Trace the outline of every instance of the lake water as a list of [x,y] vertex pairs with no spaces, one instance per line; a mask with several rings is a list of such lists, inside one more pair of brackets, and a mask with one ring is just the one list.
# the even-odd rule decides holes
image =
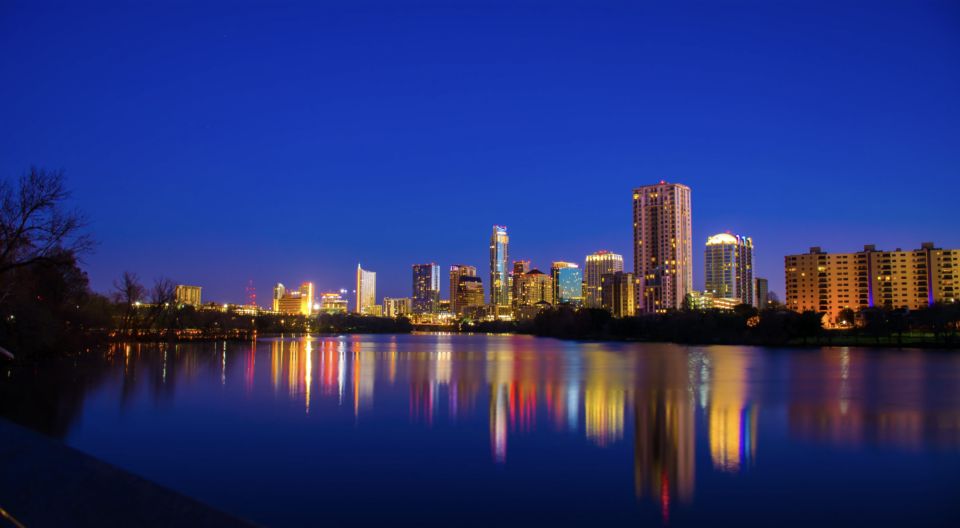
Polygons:
[[816,523],[906,526],[960,524],[960,353],[844,348],[800,349],[620,343],[581,343],[521,336],[405,335],[260,339],[256,342],[118,346],[101,357],[29,370],[2,367],[0,415],[58,437],[79,450],[240,517],[270,526],[404,524],[444,526],[543,525],[620,525],[679,526],[710,523],[809,526]]

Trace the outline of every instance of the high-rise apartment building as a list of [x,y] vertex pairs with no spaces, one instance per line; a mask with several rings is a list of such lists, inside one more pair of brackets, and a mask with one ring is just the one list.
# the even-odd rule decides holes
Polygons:
[[753,243],[750,237],[721,233],[708,238],[705,249],[705,289],[716,298],[735,299],[741,304],[751,304],[755,302],[754,293],[753,270]]
[[384,316],[394,318],[401,316],[410,315],[412,312],[411,298],[391,298],[385,297],[383,300],[383,304]]
[[552,263],[551,270],[551,275],[554,289],[553,296],[556,304],[566,304],[577,307],[582,306],[584,298],[583,293],[583,277],[582,272],[578,265],[574,263],[558,261]]
[[878,250],[872,245],[864,246],[863,252],[827,254],[818,247],[811,248],[809,253],[785,256],[786,305],[789,309],[800,312],[813,311],[824,313],[829,323],[836,324],[841,311],[848,308],[855,311],[870,307],[920,309],[937,302],[953,303],[960,299],[960,249],[946,250],[935,247],[933,243],[923,243],[920,249],[885,251]]
[[439,312],[439,295],[440,289],[439,266],[433,262],[428,264],[419,264],[413,266],[412,300],[412,312],[415,314],[431,314]]
[[484,305],[484,295],[482,279],[476,276],[462,275],[458,278],[458,283],[456,289],[456,301],[454,313],[459,316],[464,315],[474,317],[478,316],[483,311]]
[[510,291],[508,263],[508,252],[509,238],[506,226],[493,226],[493,231],[490,242],[490,305],[504,307],[510,306]]
[[376,304],[376,273],[372,271],[362,269],[361,265],[358,262],[356,278],[356,304],[355,309],[358,314],[379,315],[374,313]]
[[616,317],[627,317],[635,315],[636,287],[636,280],[633,273],[619,271],[601,275],[601,307],[609,311]]
[[602,306],[601,297],[601,275],[624,271],[622,255],[609,252],[609,251],[602,250],[586,256],[585,269],[586,280],[585,293],[585,306],[592,308],[599,308]]
[[175,301],[177,304],[186,305],[197,307],[201,305],[201,286],[177,285],[175,291]]
[[287,290],[280,282],[275,286],[273,303],[274,311],[284,314],[293,315],[309,315],[313,312],[314,296],[314,284],[311,282],[303,282],[298,290]]
[[691,190],[686,185],[663,182],[638,188],[633,191],[634,245],[634,273],[639,280],[637,312],[658,313],[681,308],[685,297],[692,289],[692,263]]
[[509,277],[510,289],[510,298],[511,306],[515,307],[520,305],[520,291],[521,283],[520,279],[531,269],[529,260],[517,260],[513,262],[512,271]]
[[514,284],[516,293],[514,300],[516,306],[532,306],[542,302],[545,302],[551,305],[554,303],[553,290],[553,280],[550,276],[543,273],[539,269],[534,269],[521,274],[514,274]]
[[759,309],[764,309],[768,307],[768,293],[769,291],[768,280],[764,278],[754,278],[754,294],[755,292],[754,306]]
[[451,311],[456,314],[460,314],[458,303],[459,294],[458,289],[460,277],[477,277],[477,267],[466,265],[461,265],[452,265],[449,270],[450,292]]

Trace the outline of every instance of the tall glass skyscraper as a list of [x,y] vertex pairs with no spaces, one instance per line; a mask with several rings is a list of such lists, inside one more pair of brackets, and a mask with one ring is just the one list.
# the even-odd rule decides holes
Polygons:
[[708,238],[705,249],[705,289],[717,298],[736,299],[745,304],[754,304],[752,256],[753,252],[752,241],[750,237],[733,235],[728,233],[721,233]]
[[439,309],[440,275],[439,266],[433,262],[428,264],[423,264],[413,265],[412,310],[414,314],[429,314],[436,313]]
[[623,271],[623,256],[603,250],[587,256],[585,268],[586,276],[585,299],[585,305],[590,308],[599,308],[602,306],[601,299],[601,289],[602,283],[601,279],[603,275]]
[[367,314],[376,304],[376,273],[368,270],[363,270],[358,262],[356,281],[356,312],[360,314]]
[[508,261],[508,251],[509,239],[506,226],[493,226],[493,231],[490,242],[490,304],[495,307],[508,307],[510,303],[510,291]]
[[693,283],[692,264],[691,190],[688,186],[662,181],[656,184],[637,188],[633,191],[634,267],[635,276],[640,282],[637,294],[636,311],[643,313],[658,313],[681,308],[686,295],[691,292]]
[[578,307],[582,306],[584,298],[583,293],[583,277],[582,272],[578,265],[570,262],[553,262],[551,269],[551,275],[553,279],[554,295],[554,300],[555,304],[567,304]]

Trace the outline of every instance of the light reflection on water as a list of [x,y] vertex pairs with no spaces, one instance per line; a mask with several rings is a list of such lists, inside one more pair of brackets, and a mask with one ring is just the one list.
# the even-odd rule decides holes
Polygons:
[[[944,453],[953,464],[960,439],[960,360],[946,354],[852,349],[776,351],[744,347],[684,347],[669,345],[575,343],[524,337],[423,335],[274,338],[256,342],[183,345],[118,345],[105,357],[105,377],[88,388],[101,396],[95,402],[119,400],[121,408],[136,409],[172,402],[169,413],[218,398],[209,391],[212,381],[228,394],[238,393],[217,403],[238,413],[279,413],[274,405],[295,405],[304,418],[286,418],[287,435],[298,435],[310,421],[336,428],[333,417],[349,412],[355,429],[366,423],[384,427],[405,411],[407,427],[390,426],[392,436],[442,426],[474,431],[486,429],[489,444],[488,465],[525,467],[524,454],[512,454],[514,443],[526,440],[556,453],[561,464],[565,456],[598,457],[605,451],[632,453],[633,494],[638,502],[654,505],[662,522],[676,521],[675,514],[712,495],[713,487],[697,491],[698,479],[713,473],[745,479],[765,459],[761,424],[766,423],[766,438],[801,461],[809,449],[881,449],[896,452]],[[65,417],[61,433],[78,446],[111,460],[80,424],[85,406],[79,402],[74,415]],[[290,519],[247,511],[225,499],[202,497],[268,524]],[[558,436],[579,436],[587,443],[575,451],[552,444]],[[96,426],[123,432],[124,420],[100,420]],[[644,518],[627,504],[612,519]],[[177,487],[177,474],[145,475]],[[200,428],[199,435],[218,436],[215,422]],[[153,396],[148,402],[137,396],[144,383]],[[3,414],[28,422],[6,407]],[[463,453],[465,465],[477,455]]]

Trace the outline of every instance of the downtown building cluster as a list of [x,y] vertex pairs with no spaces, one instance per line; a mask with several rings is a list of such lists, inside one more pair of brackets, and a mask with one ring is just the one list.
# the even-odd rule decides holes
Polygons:
[[[662,181],[632,190],[633,243],[633,270],[626,272],[623,256],[603,249],[585,256],[583,265],[565,260],[552,262],[549,268],[540,269],[527,260],[510,260],[511,239],[506,226],[494,225],[490,234],[488,272],[485,278],[474,264],[453,264],[443,273],[434,261],[411,266],[411,297],[395,298],[385,297],[377,304],[375,272],[357,265],[354,303],[348,302],[346,289],[316,295],[313,282],[304,282],[295,290],[278,283],[274,288],[271,310],[260,310],[254,301],[234,309],[294,315],[352,312],[363,315],[393,317],[405,316],[423,324],[446,324],[456,320],[519,320],[532,318],[542,310],[559,306],[606,309],[616,317],[663,313],[683,309],[731,309],[744,303],[762,309],[776,304],[776,295],[769,291],[767,279],[754,276],[754,244],[752,238],[727,232],[707,237],[703,251],[704,291],[693,289],[693,247],[691,190],[687,185]],[[954,303],[960,294],[955,272],[960,264],[960,250],[944,250],[926,242],[917,250],[880,251],[868,244],[862,252],[829,254],[815,246],[809,253],[785,256],[786,308],[799,312],[812,311],[823,313],[826,326],[849,324],[849,313],[873,307],[916,310],[939,302]],[[180,303],[200,306],[200,287],[182,285],[177,287],[177,298]],[[449,284],[449,298],[441,299],[441,281]]]

